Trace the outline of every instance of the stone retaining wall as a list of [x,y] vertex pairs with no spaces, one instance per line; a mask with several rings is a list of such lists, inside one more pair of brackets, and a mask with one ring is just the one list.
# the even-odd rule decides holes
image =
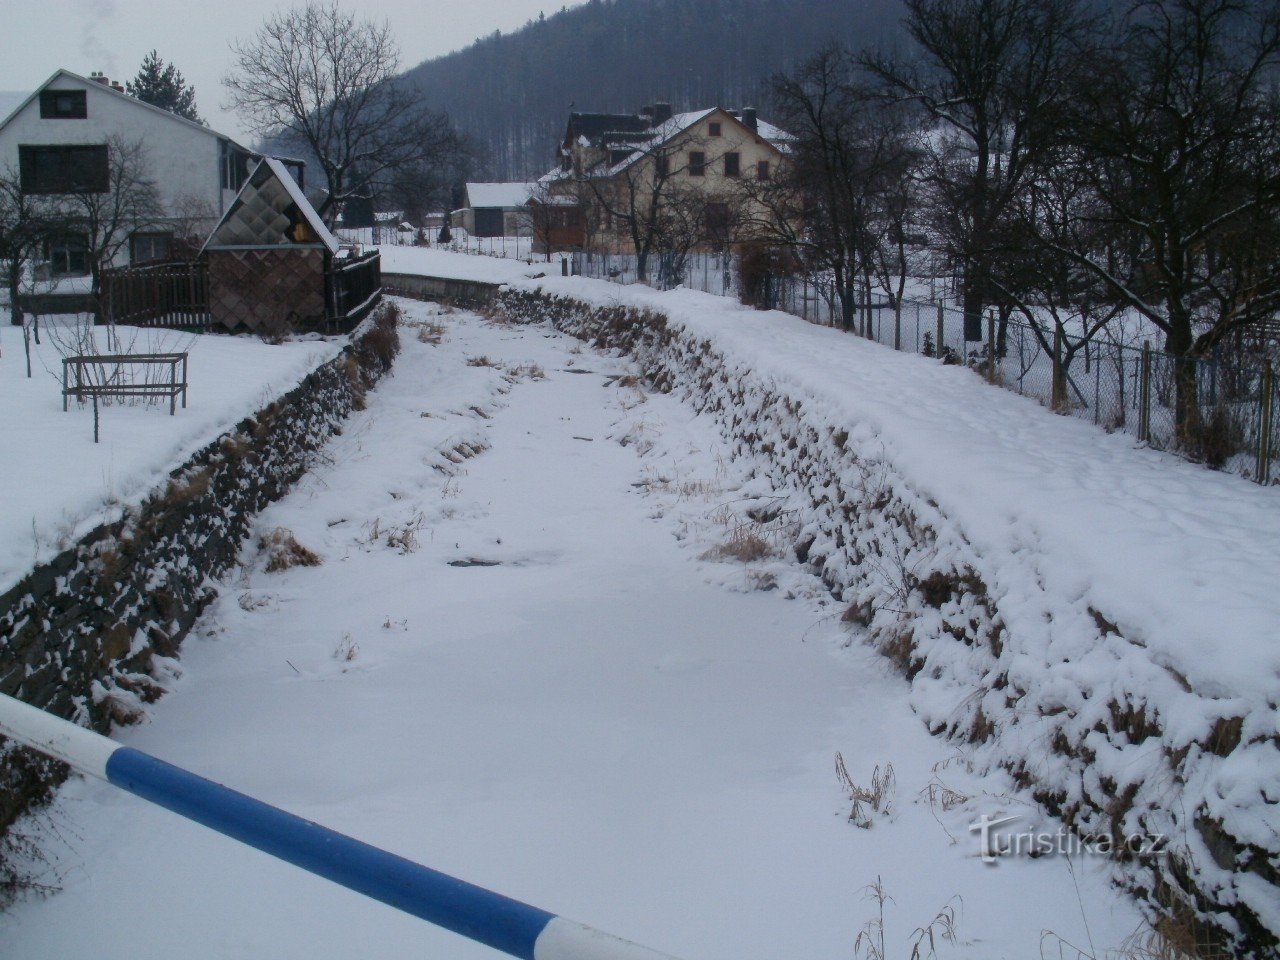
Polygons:
[[[1000,580],[959,527],[913,485],[856,424],[839,423],[746,365],[653,310],[586,303],[536,290],[503,289],[498,308],[513,322],[544,322],[599,347],[624,351],[638,363],[652,388],[678,392],[697,409],[713,415],[738,455],[752,459],[801,518],[794,556],[813,570],[846,606],[845,620],[901,669],[910,683],[913,705],[932,733],[972,745],[976,764],[1003,767],[1051,813],[1082,837],[1107,839],[1132,892],[1168,930],[1197,939],[1207,956],[1225,945],[1239,956],[1274,956],[1280,924],[1280,846],[1275,830],[1243,831],[1220,813],[1214,794],[1202,791],[1234,763],[1274,764],[1280,736],[1242,736],[1242,719],[1226,713],[1197,732],[1162,730],[1160,710],[1198,699],[1208,717],[1217,706],[1153,662],[1143,675],[1115,676],[1109,686],[1073,690],[1048,682],[1048,668],[1027,655],[1004,621],[990,584]],[[1107,612],[1078,603],[1070,615],[1095,636],[1091,655],[1104,660],[1131,646]],[[1277,801],[1258,796],[1234,823],[1263,824]],[[1159,834],[1171,841],[1158,851],[1134,851],[1124,839]],[[1043,590],[1060,600],[1070,585],[1045,582]],[[1039,756],[1009,744],[1041,744]]]
[[[163,691],[167,663],[216,591],[213,581],[232,568],[257,512],[282,496],[308,469],[321,448],[353,410],[362,406],[365,393],[389,368],[399,347],[394,318],[380,312],[359,328],[352,343],[287,394],[237,425],[178,469],[145,502],[88,534],[72,547],[36,569],[0,597],[0,691],[105,734],[113,724],[133,722]],[[24,811],[47,798],[66,773],[62,767],[0,738],[0,837]],[[0,845],[0,903],[21,886],[21,878],[6,862]]]

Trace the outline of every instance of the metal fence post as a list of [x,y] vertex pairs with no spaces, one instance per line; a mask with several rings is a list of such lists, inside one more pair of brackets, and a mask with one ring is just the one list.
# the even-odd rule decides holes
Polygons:
[[1268,359],[1265,363],[1262,376],[1262,390],[1260,400],[1260,410],[1259,435],[1257,447],[1257,461],[1255,475],[1259,484],[1265,485],[1270,482],[1270,469],[1272,438],[1272,424],[1274,393],[1273,371],[1272,362]]
[[900,296],[895,300],[894,321],[894,348],[897,352],[901,350],[902,304]]
[[934,353],[935,357],[940,359],[943,357],[944,331],[944,306],[940,301],[937,306],[936,334],[937,336]]
[[994,314],[988,316],[987,325],[987,359],[988,363],[987,376],[988,382],[994,385],[997,381],[996,368],[996,355],[995,328],[996,322]]
[[1056,324],[1055,329],[1052,364],[1051,407],[1057,412],[1064,408],[1066,399],[1063,379],[1062,355],[1063,347],[1063,329],[1061,324]]
[[1149,341],[1144,341],[1142,351],[1140,371],[1139,396],[1139,423],[1138,438],[1140,442],[1150,442],[1150,401],[1151,379],[1151,349]]

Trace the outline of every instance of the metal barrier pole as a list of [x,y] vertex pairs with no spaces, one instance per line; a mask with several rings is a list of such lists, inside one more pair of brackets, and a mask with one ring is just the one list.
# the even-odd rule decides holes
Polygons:
[[417,917],[522,960],[675,960],[662,954],[431,869],[296,816],[130,748],[5,695],[0,695],[0,733],[57,760],[285,861]]

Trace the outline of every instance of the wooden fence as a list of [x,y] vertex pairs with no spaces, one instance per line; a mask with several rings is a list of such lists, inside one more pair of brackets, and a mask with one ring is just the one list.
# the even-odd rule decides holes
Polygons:
[[[138,326],[205,329],[212,324],[209,268],[206,259],[103,270],[100,280],[99,309],[100,322]],[[357,258],[328,260],[323,277],[326,328],[336,332],[348,332],[379,303],[382,291],[380,253],[374,251]]]
[[103,270],[100,277],[99,310],[102,323],[180,328],[205,328],[210,321],[207,265],[202,261],[188,262],[169,262],[151,265]]
[[326,301],[329,306],[328,325],[347,331],[365,317],[379,301],[382,291],[380,252],[375,250],[357,258],[332,261],[326,276]]

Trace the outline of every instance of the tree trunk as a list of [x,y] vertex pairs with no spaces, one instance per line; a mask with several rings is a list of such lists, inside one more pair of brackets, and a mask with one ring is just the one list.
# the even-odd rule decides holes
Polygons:
[[1191,356],[1193,341],[1190,321],[1171,312],[1170,327],[1166,339],[1166,351],[1173,356],[1173,366],[1175,393],[1174,423],[1178,443],[1189,452],[1195,453],[1198,447],[1199,416],[1197,372],[1197,358]]
[[982,325],[985,302],[985,286],[982,279],[980,268],[974,262],[966,265],[963,278],[961,295],[964,320],[964,341],[981,341],[983,337]]

